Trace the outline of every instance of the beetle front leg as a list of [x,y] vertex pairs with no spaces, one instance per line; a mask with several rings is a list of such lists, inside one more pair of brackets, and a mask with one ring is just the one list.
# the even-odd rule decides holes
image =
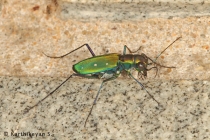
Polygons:
[[130,53],[135,53],[140,50],[142,46],[141,46],[135,51],[130,51],[132,50],[125,45],[124,48],[123,55],[127,54],[126,53],[126,47]]

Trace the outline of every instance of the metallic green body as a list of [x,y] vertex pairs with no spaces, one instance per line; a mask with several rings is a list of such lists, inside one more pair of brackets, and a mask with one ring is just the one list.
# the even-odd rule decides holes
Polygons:
[[131,68],[135,68],[138,72],[141,72],[144,76],[148,75],[146,73],[147,63],[148,65],[148,59],[145,54],[137,55],[127,54],[121,55],[116,53],[112,53],[112,54],[101,55],[92,57],[81,61],[74,65],[73,64],[73,69],[76,73],[84,75],[91,74],[105,73],[110,74],[114,74],[119,75],[117,74],[124,70],[128,72]]
[[74,65],[73,64],[73,69],[76,73],[83,74],[91,74],[103,72],[111,70],[114,70],[117,66],[118,60],[119,62],[119,54],[115,53],[111,53],[113,54],[101,55],[97,56],[86,59],[81,61]]
[[[126,54],[126,49],[128,49],[130,53],[134,53],[125,45],[124,50],[122,55],[115,53],[97,56],[95,55],[93,51],[88,44],[84,44],[81,46],[64,55],[57,57],[51,57],[46,55],[47,57],[54,58],[62,58],[70,54],[75,51],[76,51],[85,46],[87,47],[89,51],[92,55],[92,57],[81,61],[74,65],[73,66],[74,73],[71,75],[57,87],[51,92],[36,104],[28,109],[25,110],[25,113],[36,106],[41,102],[51,95],[64,84],[72,77],[74,76],[78,76],[88,78],[95,78],[100,79],[98,78],[104,79],[101,84],[89,113],[86,119],[85,124],[85,126],[88,119],[91,114],[94,105],[95,105],[101,89],[104,83],[108,81],[116,79],[120,74],[122,71],[126,71],[128,75],[138,83],[150,96],[155,101],[159,104],[160,104],[146,89],[138,80],[134,78],[130,72],[130,69],[133,68],[139,72],[137,73],[146,78],[147,74],[147,71],[152,70],[150,69],[155,68],[157,69],[156,65],[157,65],[167,68],[176,68],[174,67],[169,67],[163,66],[157,63],[156,62],[157,58],[170,46],[177,40],[181,37],[179,37],[156,57],[155,61],[154,61],[142,53],[141,55],[135,54]],[[149,69],[146,67],[151,64],[147,62],[149,61],[147,60],[151,60],[151,62],[155,64],[155,66]]]

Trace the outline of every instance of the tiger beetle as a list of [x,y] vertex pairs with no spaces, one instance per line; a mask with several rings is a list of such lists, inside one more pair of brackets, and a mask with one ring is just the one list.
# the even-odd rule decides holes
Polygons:
[[[33,108],[43,101],[61,87],[64,83],[68,81],[71,77],[76,76],[87,78],[102,79],[104,79],[101,84],[98,91],[88,115],[87,116],[84,126],[86,126],[86,124],[96,102],[98,98],[101,89],[104,83],[115,79],[124,71],[142,87],[155,102],[159,105],[161,104],[148,92],[148,91],[131,73],[131,69],[134,68],[142,78],[146,78],[147,76],[147,71],[148,71],[154,68],[156,69],[156,76],[158,71],[157,66],[158,66],[166,68],[176,68],[174,67],[170,67],[161,65],[156,62],[156,61],[163,52],[167,49],[175,42],[182,37],[179,37],[174,41],[167,47],[157,56],[155,60],[153,60],[147,56],[143,53],[141,55],[137,54],[132,54],[133,53],[137,52],[141,47],[136,51],[132,52],[125,44],[124,49],[124,50],[122,55],[117,53],[113,53],[102,55],[100,55],[96,56],[95,54],[88,44],[84,44],[81,46],[64,55],[56,57],[49,56],[45,54],[47,57],[54,58],[62,58],[80,49],[85,46],[87,47],[89,51],[92,55],[92,57],[86,59],[81,61],[74,65],[73,66],[73,71],[76,72],[72,74],[64,81],[50,93],[38,102],[33,106],[28,108],[26,108],[25,113],[26,113]],[[156,65],[155,66],[148,69],[147,66],[152,64]],[[129,49],[128,50],[131,54],[126,54],[126,49]],[[151,63],[148,62],[150,59]]]

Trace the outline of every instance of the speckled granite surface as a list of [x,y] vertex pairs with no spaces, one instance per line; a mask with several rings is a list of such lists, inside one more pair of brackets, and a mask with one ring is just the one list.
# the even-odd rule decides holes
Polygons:
[[[50,1],[36,0],[14,1],[0,1],[0,67],[0,91],[0,139],[32,139],[28,134],[42,133],[46,136],[31,136],[35,139],[132,139],[200,139],[210,139],[210,109],[209,105],[210,91],[210,61],[209,48],[210,44],[209,1],[178,1],[171,3],[146,3],[140,0],[141,4],[133,3],[116,3],[121,1],[109,1],[114,3],[101,3],[90,4],[74,3],[70,4],[63,1],[54,0]],[[125,44],[133,50],[142,47],[138,54],[142,52],[152,58],[156,57],[159,53],[179,36],[183,37],[172,46],[158,59],[159,63],[169,66],[176,66],[176,69],[161,69],[159,76],[154,79],[154,71],[150,71],[147,80],[141,81],[152,95],[161,103],[163,107],[158,106],[133,80],[126,77],[121,77],[104,85],[97,103],[84,129],[84,123],[100,84],[100,80],[90,80],[81,78],[73,78],[57,91],[54,95],[26,114],[22,114],[25,108],[33,105],[60,84],[66,78],[55,78],[72,74],[72,64],[91,56],[85,48],[63,59],[51,59],[44,56],[42,52],[50,55],[59,56],[87,42],[97,55],[109,53],[121,53]],[[168,2],[167,0],[161,2]],[[50,76],[54,78],[45,77]]]
[[[85,129],[84,123],[100,84],[99,80],[87,80],[76,78],[72,79],[56,93],[27,114],[23,115],[23,110],[28,106],[32,106],[60,83],[63,79],[49,78],[15,77],[0,77],[0,90],[1,106],[0,110],[1,114],[0,139],[15,139],[15,136],[11,136],[11,131],[13,135],[20,132],[41,133],[45,134],[45,137],[37,136],[32,137],[36,139],[120,139],[200,139],[209,139],[210,135],[209,131],[210,125],[209,121],[210,117],[210,81],[190,80],[181,80],[177,81],[173,80],[151,80],[142,82],[153,96],[161,103],[162,107],[158,106],[139,86],[139,85],[130,79],[120,79],[109,82],[103,86],[97,105],[94,108]],[[31,136],[20,136],[18,137],[27,139]],[[8,136],[4,136],[4,132],[8,132]],[[9,84],[4,82],[9,80]]]
[[94,3],[96,4],[90,3],[91,4],[83,3],[67,3],[69,2],[64,3],[61,7],[61,12],[60,14],[62,19],[75,19],[83,21],[101,20],[108,21],[112,21],[116,22],[123,21],[138,21],[143,19],[154,18],[167,18],[180,17],[185,18],[183,17],[198,16],[209,16],[210,12],[209,7],[210,7],[210,3],[205,3],[203,0],[202,2],[193,4],[185,2],[178,2],[174,3],[170,2],[150,2],[146,1],[148,2],[144,2],[134,3],[136,2],[128,3],[123,2],[119,3],[118,2],[114,3]]
[[[99,20],[90,22],[84,22],[78,21],[72,17],[71,18],[61,19],[62,10],[60,11],[63,5],[59,3],[51,2],[38,1],[30,4],[27,0],[20,3],[8,2],[2,4],[0,26],[0,48],[0,63],[1,67],[0,71],[0,75],[35,76],[68,76],[72,71],[72,65],[81,60],[91,56],[85,48],[78,51],[62,59],[56,60],[48,58],[42,54],[43,52],[49,55],[58,56],[66,53],[80,46],[85,43],[89,44],[97,55],[109,53],[122,53],[123,47],[125,44],[133,50],[137,50],[142,45],[142,49],[138,53],[142,52],[152,58],[154,58],[165,48],[178,37],[182,35],[182,39],[176,42],[171,48],[166,51],[158,61],[160,63],[166,65],[177,66],[175,70],[170,71],[170,75],[167,74],[167,70],[162,69],[161,79],[181,79],[185,76],[185,79],[208,79],[210,76],[210,65],[209,61],[210,57],[209,53],[210,47],[210,37],[209,18],[208,16],[198,17],[191,17],[179,18],[182,14],[180,12],[180,16],[170,19],[160,18],[158,17],[150,19],[140,19],[136,21],[111,22],[108,18],[104,17],[103,20]],[[24,5],[24,8],[20,8]]]

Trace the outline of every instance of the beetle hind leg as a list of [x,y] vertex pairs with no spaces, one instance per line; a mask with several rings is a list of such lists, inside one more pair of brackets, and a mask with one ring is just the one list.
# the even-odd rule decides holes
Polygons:
[[83,45],[71,51],[66,54],[59,56],[50,56],[46,54],[43,52],[42,53],[46,56],[52,58],[62,58],[70,54],[75,51],[76,51],[85,46],[86,46],[93,57],[95,56],[95,54],[91,48],[88,44],[83,44]]

